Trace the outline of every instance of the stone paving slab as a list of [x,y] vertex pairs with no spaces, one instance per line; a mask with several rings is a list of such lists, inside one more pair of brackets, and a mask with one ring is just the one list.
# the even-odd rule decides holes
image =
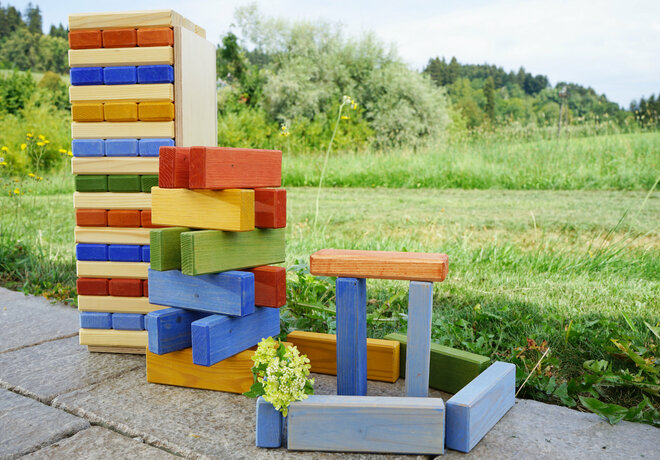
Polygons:
[[142,442],[101,427],[94,426],[77,433],[73,436],[41,449],[21,458],[26,460],[49,459],[73,459],[77,460],[118,459],[138,459],[145,460],[170,459],[179,458],[160,449],[147,445]]
[[0,353],[62,337],[69,337],[77,333],[79,328],[78,312],[75,308],[59,304],[51,304],[46,298],[31,296],[26,296],[22,293],[0,288],[0,325],[2,325],[2,332],[0,336]]
[[89,353],[87,348],[78,344],[78,336],[70,338],[55,340],[38,345],[0,354],[0,386],[48,403],[58,395],[98,383],[122,374],[130,370],[145,366],[145,355],[123,355],[104,353]]
[[85,420],[31,399],[5,390],[0,389],[0,459],[10,459],[15,458],[57,441],[89,427],[89,423]]

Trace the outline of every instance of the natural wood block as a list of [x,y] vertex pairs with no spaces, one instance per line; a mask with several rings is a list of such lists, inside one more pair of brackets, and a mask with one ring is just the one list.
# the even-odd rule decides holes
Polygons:
[[189,187],[195,189],[215,189],[277,187],[281,186],[282,151],[215,147],[192,147],[190,153]]
[[132,65],[153,65],[162,64],[173,65],[173,48],[168,46],[161,47],[110,48],[92,49],[73,49],[69,50],[69,67],[115,66]]
[[169,121],[174,120],[174,104],[171,102],[162,101],[164,102],[141,102],[138,106],[138,118],[142,121]]
[[108,221],[107,216],[108,211],[104,209],[76,209],[76,226],[99,227],[103,227],[108,225]]
[[85,123],[73,122],[71,126],[72,130],[72,137],[75,139],[93,139],[102,138],[106,139],[121,138],[161,138],[174,136],[174,126],[173,122],[145,122],[137,121],[135,122],[87,122]]
[[167,27],[161,27],[159,28],[141,28],[137,29],[137,42],[138,46],[173,46],[173,32],[171,28]]
[[161,225],[185,226],[199,228],[242,232],[254,229],[254,190],[232,189],[216,191],[208,190],[199,190],[177,189],[154,187],[152,191],[152,222]]
[[164,306],[150,304],[147,297],[116,297],[104,295],[78,295],[78,309],[81,311],[99,311],[117,313],[135,313],[146,314],[152,311],[160,310]]
[[75,175],[75,190],[79,192],[104,192],[108,190],[108,184],[106,175]]
[[130,297],[143,297],[142,286],[142,279],[109,279],[109,296]]
[[93,346],[88,346],[87,348],[88,352],[93,353],[104,353],[127,354],[139,354],[144,355],[146,350],[142,348],[128,347],[115,347]]
[[444,281],[448,268],[448,258],[446,254],[350,250],[324,249],[310,255],[310,273],[317,276],[327,276],[403,280],[428,281]]
[[87,49],[102,48],[102,35],[100,30],[71,30],[69,33],[69,49]]
[[134,278],[147,279],[148,273],[149,263],[137,262],[117,262],[85,261],[77,261],[76,265],[78,277],[102,278]]
[[188,188],[189,180],[189,169],[190,147],[161,147],[159,154],[159,169],[158,173],[159,179],[159,187],[164,188]]
[[337,340],[337,395],[365,396],[367,389],[367,351],[366,328],[366,279],[336,278],[336,318]]
[[104,193],[84,193],[74,192],[73,200],[75,209],[94,209],[98,208],[113,209],[150,209],[151,205],[151,195],[144,193],[125,193],[119,194],[106,192]]
[[124,157],[104,157],[96,158],[74,157],[72,160],[72,172],[75,174],[105,174],[109,175],[122,174],[130,174],[153,175],[158,173],[158,158]]
[[91,13],[81,13],[69,15],[69,29],[73,30],[80,29],[105,29],[120,28],[167,27],[173,27],[178,26],[189,30],[197,34],[202,38],[206,38],[204,29],[196,25],[173,10],[167,9],[160,10],[134,11]]
[[263,188],[261,189],[255,189],[255,227],[262,228],[282,228],[286,227],[286,189],[271,189]]
[[103,44],[103,48],[128,48],[137,46],[137,32],[135,28],[124,28],[120,29],[102,30]]
[[140,214],[140,210],[108,210],[107,213],[107,218],[108,226],[113,227],[141,227]]
[[80,345],[98,346],[107,347],[135,347],[146,348],[147,344],[147,331],[130,331],[106,329],[79,329],[79,341]]
[[138,114],[137,103],[131,102],[108,102],[104,104],[104,120],[111,122],[134,122],[138,120]]
[[112,175],[108,177],[108,192],[130,193],[134,193],[141,192],[141,180],[139,175]]
[[149,244],[149,229],[137,227],[74,227],[74,238],[76,243],[114,244],[125,244],[142,245]]
[[180,235],[191,230],[186,227],[168,227],[170,228],[154,229],[150,230],[150,241],[151,259],[150,263],[152,269],[161,271],[181,269],[181,250]]
[[206,230],[181,233],[181,270],[184,274],[195,275],[247,268],[264,265],[282,263],[285,259],[285,229],[256,229],[249,232],[233,232]]
[[158,186],[158,175],[140,175],[141,185],[141,191],[147,193],[151,193],[151,189]]
[[270,266],[262,266],[247,270],[254,274],[255,292],[255,305],[265,307],[278,308],[286,304],[286,270],[284,267]]
[[137,84],[133,85],[101,85],[79,86],[71,86],[69,89],[69,98],[72,103],[83,102],[99,102],[122,101],[128,102],[163,101],[173,101],[174,93],[174,85],[170,84]]
[[102,103],[74,103],[71,105],[72,121],[87,122],[100,122],[104,120],[104,112]]
[[77,291],[79,295],[96,296],[104,296],[108,295],[108,287],[109,289],[108,281],[110,280],[103,278],[77,278],[76,283]]

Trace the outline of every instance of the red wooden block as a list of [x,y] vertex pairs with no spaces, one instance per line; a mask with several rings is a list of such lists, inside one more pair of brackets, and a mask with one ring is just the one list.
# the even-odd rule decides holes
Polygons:
[[173,30],[170,28],[137,28],[137,45],[141,47],[156,46],[173,46]]
[[108,226],[113,227],[141,227],[141,216],[139,210],[108,210]]
[[159,187],[164,188],[188,188],[189,178],[189,171],[190,147],[173,147],[165,146],[160,148],[159,153]]
[[141,297],[143,294],[142,286],[143,284],[141,279],[109,279],[109,294],[112,296],[135,297]]
[[76,209],[76,225],[83,226],[104,227],[108,225],[107,210],[101,209]]
[[75,30],[69,32],[69,47],[72,49],[87,49],[102,48],[102,34],[100,30]]
[[151,220],[151,210],[142,210],[140,213],[140,222],[142,227],[149,228],[163,228],[166,226],[157,225],[153,224]]
[[286,304],[286,271],[284,267],[270,266],[260,266],[246,271],[254,273],[255,279],[255,305],[266,307],[278,308]]
[[286,189],[255,189],[255,227],[262,228],[282,228],[286,227]]
[[82,277],[77,279],[76,283],[77,287],[77,291],[79,295],[91,295],[108,296],[108,279],[100,278],[86,278]]
[[190,154],[190,162],[189,189],[213,189],[244,188],[281,187],[282,151],[233,148],[218,147],[191,147]]
[[142,291],[143,289],[143,295],[144,297],[148,297],[148,279],[144,279],[143,282]]
[[137,38],[136,29],[132,28],[126,28],[122,29],[102,30],[103,42],[103,48],[124,48],[137,46]]

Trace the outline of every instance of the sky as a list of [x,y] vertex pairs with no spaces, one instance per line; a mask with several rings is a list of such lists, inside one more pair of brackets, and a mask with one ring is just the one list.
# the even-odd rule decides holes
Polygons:
[[[278,0],[257,1],[251,0],[114,0],[103,5],[112,5],[112,11],[172,8],[208,31],[207,38],[217,44],[221,35],[231,29],[235,8],[255,2],[264,16],[295,20],[323,20],[344,23],[346,34],[358,36],[365,31],[372,31],[385,42],[395,44],[400,56],[412,67],[421,70],[432,56],[456,57],[460,63],[478,64],[483,63],[494,64],[507,70],[517,70],[521,65],[530,73],[547,75],[553,85],[560,81],[572,82],[591,87],[601,94],[627,108],[632,100],[660,93],[660,0],[490,0],[425,0],[369,0],[308,0],[304,1]],[[69,13],[104,11],[97,3],[78,0],[33,0],[42,10],[45,31],[54,23],[67,24]],[[3,1],[24,10],[28,1],[9,1]]]

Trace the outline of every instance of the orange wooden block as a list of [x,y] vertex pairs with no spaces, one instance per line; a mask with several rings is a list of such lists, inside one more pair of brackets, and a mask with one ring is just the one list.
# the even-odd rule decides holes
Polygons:
[[139,210],[109,210],[107,216],[108,226],[113,227],[141,227],[141,216]]
[[137,31],[133,28],[127,28],[123,29],[102,30],[103,44],[103,48],[125,48],[137,46]]
[[144,279],[143,282],[142,291],[143,289],[143,295],[144,297],[148,297],[148,279]]
[[138,116],[137,103],[131,102],[108,102],[104,104],[104,117],[106,121],[117,122],[133,122],[138,121]]
[[255,296],[255,306],[278,308],[286,304],[286,271],[284,267],[270,266],[260,266],[246,271],[254,273],[255,286],[254,290]]
[[156,46],[173,46],[173,30],[170,28],[137,28],[137,45],[141,47]]
[[101,209],[76,209],[76,225],[79,226],[104,227],[108,225],[107,210]]
[[142,227],[149,228],[162,228],[165,226],[157,225],[153,224],[151,220],[151,210],[142,210],[140,213],[140,222]]
[[168,147],[160,147],[159,156],[159,187],[164,188],[188,188],[189,184],[189,171],[190,147]]
[[217,147],[191,147],[189,165],[189,189],[208,189],[217,190],[233,188],[281,187],[282,152],[273,150]]
[[74,103],[71,105],[72,121],[87,122],[97,122],[104,121],[104,112],[103,103]]
[[108,291],[110,296],[131,297],[143,297],[143,292],[142,288],[143,284],[143,280],[139,279],[110,279]]
[[138,104],[138,118],[142,121],[170,121],[174,119],[174,104],[170,102],[142,102]]
[[73,30],[69,32],[69,47],[72,49],[87,49],[102,48],[102,34],[100,30]]
[[86,278],[82,277],[77,279],[76,283],[77,287],[77,291],[79,295],[89,295],[108,296],[108,279],[102,278]]
[[286,189],[265,189],[255,189],[255,227],[262,228],[282,228],[286,227]]

